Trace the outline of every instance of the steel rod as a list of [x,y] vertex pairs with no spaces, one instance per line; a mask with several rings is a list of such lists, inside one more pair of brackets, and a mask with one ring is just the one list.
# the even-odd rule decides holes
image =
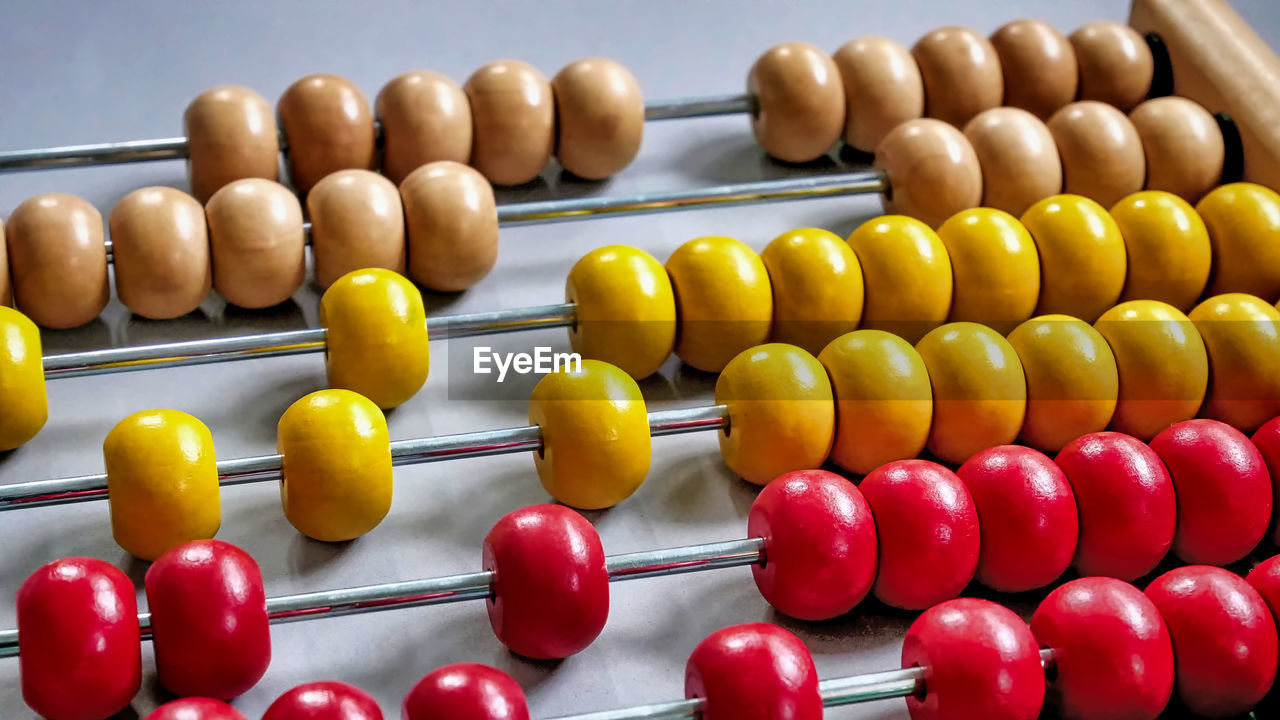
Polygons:
[[[541,432],[537,425],[396,441],[390,443],[392,464],[396,466],[534,451],[541,449]],[[64,478],[0,485],[0,511],[68,504],[107,498],[107,477],[104,473]],[[655,437],[720,429],[726,425],[729,410],[724,404],[650,412],[648,416],[651,435]],[[227,486],[280,480],[284,457],[276,454],[224,460],[217,463],[220,485]]]

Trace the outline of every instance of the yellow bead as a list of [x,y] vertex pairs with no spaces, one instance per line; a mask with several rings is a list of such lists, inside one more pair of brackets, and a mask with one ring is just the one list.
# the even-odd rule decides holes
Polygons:
[[213,440],[209,429],[197,418],[181,411],[158,409],[134,413],[118,423],[107,436],[103,446],[113,536],[122,549],[141,559],[153,560],[170,548],[192,540],[213,538],[220,526],[220,487]]
[[320,304],[320,322],[327,330],[326,366],[330,387],[354,391],[365,396],[384,410],[396,407],[414,395],[427,380],[430,359],[424,306],[420,292],[411,282],[399,274],[383,269],[364,269],[350,272],[340,278],[325,291]]
[[819,354],[818,359],[828,373],[836,402],[837,419],[835,440],[830,455],[835,463],[851,473],[865,475],[884,463],[914,457],[924,448],[931,427],[933,406],[929,377],[922,358],[911,345],[899,337],[880,330],[860,330],[838,337]]
[[1211,374],[1204,414],[1232,425],[1245,432],[1251,432],[1280,413],[1280,311],[1260,298],[1240,293],[1211,296],[1188,314],[1205,341]]
[[0,399],[0,452],[17,448],[35,436],[47,421],[48,411],[45,378],[42,361],[42,349],[39,331],[36,325],[24,315],[16,310],[0,305]]
[[862,314],[864,293],[862,271],[857,257],[842,238],[828,231],[814,228],[802,228],[781,234],[760,253],[773,289],[773,313],[772,340],[796,345],[811,353],[818,353],[834,338],[856,329]]
[[1200,334],[1187,316],[1172,306],[1158,301],[1138,300],[1120,304],[1104,313],[1094,325],[1112,348],[1119,374],[1118,400],[1111,428],[1148,441],[1169,425],[1195,417],[1204,398],[1209,376],[1208,360]]
[[768,337],[772,315],[772,292],[767,271],[759,256],[745,244],[732,238],[711,236],[692,240],[679,247],[669,258],[666,265],[676,295],[679,323],[676,353],[686,363],[697,369],[717,373],[739,352],[764,342]]
[[387,425],[382,411],[367,398],[348,390],[331,389],[310,393],[289,407],[279,420],[277,446],[283,458],[282,502],[285,515],[298,532],[318,540],[333,542],[355,539],[375,528],[389,511],[392,500],[392,465]]
[[899,335],[911,344],[946,320],[952,299],[952,266],[945,247],[930,226],[912,218],[890,215],[869,220],[856,229],[847,240],[862,265],[866,294],[861,327],[883,330]]
[[1208,193],[1195,207],[1207,227],[1212,249],[1213,273],[1206,292],[1211,295],[1226,293],[1248,293],[1273,302],[1280,294],[1280,194],[1264,186],[1241,182],[1221,186]]
[[1035,314],[1063,314],[1092,322],[1117,301],[1123,289],[1126,276],[1126,254],[1123,239],[1115,222],[1103,207],[1085,197],[1067,194],[1054,196],[1040,201],[1027,210],[1021,220],[1033,238],[1040,256],[1041,276],[1041,295]]
[[590,510],[611,507],[626,499],[641,485],[647,474],[651,459],[651,439],[645,402],[635,380],[619,368],[597,360],[584,359],[578,367],[566,365],[543,377],[534,388],[529,404],[529,422],[541,428],[542,448],[534,454],[535,466],[542,485],[557,501],[576,508]]
[[980,450],[1010,443],[1018,436],[1026,411],[1026,380],[1018,355],[1005,338],[990,328],[975,323],[959,322],[944,325],[930,332],[915,345],[924,362],[932,385],[934,411],[933,426],[927,444],[930,451],[944,462],[960,464]]
[[1210,239],[1205,224],[1191,205],[1177,195],[1161,191],[1143,191],[1126,196],[1111,209],[1111,214],[1121,233],[1126,247],[1128,274],[1121,300],[1156,300],[1164,302],[1184,312],[1188,311],[1201,295],[1209,278],[1211,263]]
[[1022,364],[1027,386],[1027,410],[1020,437],[1027,444],[1046,453],[1056,452],[1077,437],[1106,429],[1116,408],[1119,382],[1115,357],[1105,339],[1088,323],[1063,315],[1047,315],[1033,318],[1015,328],[1007,337]]
[[747,350],[735,357],[724,369],[716,382],[715,403],[728,406],[729,428],[720,432],[720,450],[729,468],[749,482],[762,486],[788,471],[818,468],[824,463],[832,446],[835,427],[835,410],[831,385],[826,372],[818,360],[798,346],[781,343],[770,343]]
[[566,283],[566,301],[576,304],[576,322],[569,332],[572,349],[585,357],[596,359],[615,365],[638,380],[655,373],[673,351],[676,334],[676,306],[670,279],[661,264],[649,254],[634,247],[615,245],[597,249],[587,254],[572,267]]
[[1030,234],[1016,218],[1006,212],[990,208],[973,208],[953,215],[938,230],[938,236],[946,248],[953,268],[954,288],[949,321],[969,321],[987,325],[1005,334],[1031,316],[1038,301],[1040,288],[1040,270],[1038,253]]

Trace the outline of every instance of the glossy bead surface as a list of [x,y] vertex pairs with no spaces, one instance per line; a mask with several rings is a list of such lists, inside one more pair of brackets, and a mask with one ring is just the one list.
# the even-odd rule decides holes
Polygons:
[[306,200],[311,226],[311,240],[316,282],[325,288],[348,272],[369,268],[381,268],[403,274],[405,270],[405,227],[403,207],[398,189],[390,180],[374,172],[350,168],[327,175],[313,187]]
[[398,184],[413,171],[425,164],[443,160],[466,163],[471,155],[473,133],[471,108],[467,96],[453,80],[437,72],[418,70],[396,76],[382,88],[375,99],[375,113],[382,126],[384,146],[383,150],[382,171],[391,182]]
[[286,692],[270,705],[261,720],[383,720],[382,712],[373,698],[355,686],[343,682],[324,681],[304,683]]
[[885,172],[890,184],[890,190],[881,196],[885,212],[898,213],[919,219],[931,227],[937,227],[957,212],[981,205],[983,194],[983,178],[980,163],[972,145],[960,130],[939,120],[928,118],[920,118],[902,123],[887,133],[875,150],[874,167]]
[[845,121],[845,105],[844,88],[839,69],[827,53],[808,43],[790,42],[771,47],[753,65],[747,77],[747,92],[756,99],[751,118],[752,129],[759,144],[769,155],[786,162],[807,162],[825,155],[841,136]]
[[1047,694],[1065,720],[1155,720],[1164,711],[1172,692],[1174,681],[1173,648],[1168,630],[1158,609],[1140,590],[1123,581],[1102,577],[1075,579],[1054,590],[1038,605],[1030,625],[1038,643],[1054,651],[1055,677],[1048,683]]
[[861,318],[864,300],[863,274],[859,260],[844,240],[831,232],[814,228],[801,228],[783,234],[771,241],[761,254],[773,291],[773,307],[772,340],[796,345],[811,353],[817,354],[834,338],[856,329]]
[[1212,254],[1207,228],[1199,215],[1186,201],[1173,194],[1161,191],[1148,190],[1127,196],[1111,208],[1110,212],[1124,239],[1127,255],[1128,274],[1121,300],[1160,300],[1184,312],[1188,312],[1203,292],[1210,275]]
[[923,609],[959,595],[976,573],[980,548],[979,518],[973,500],[962,481],[946,467],[924,460],[902,460],[886,464],[866,475],[859,487],[870,506],[879,532],[880,553],[878,574],[873,590],[877,599],[893,607],[910,610]]
[[498,252],[498,226],[495,200],[492,186],[476,169],[449,161],[439,161],[421,167],[409,175],[400,185],[408,242],[408,273],[413,280],[433,290],[451,292],[465,290],[485,277],[496,263]]
[[129,193],[114,206],[109,217],[117,295],[123,304],[136,314],[151,319],[168,319],[185,315],[196,309],[209,293],[212,283],[209,241],[204,209],[196,199],[178,190],[167,187],[148,187]]
[[373,119],[367,101],[359,88],[346,79],[331,74],[317,74],[302,78],[290,86],[281,97],[277,105],[281,126],[287,138],[290,176],[294,186],[304,195],[327,174],[344,169],[375,169],[377,157]]
[[425,311],[421,294],[406,278],[388,270],[366,269],[351,272],[338,279],[323,295],[320,304],[320,324],[326,328],[326,370],[330,386],[360,393],[383,409],[391,409],[407,401],[422,387],[428,376],[430,359]]
[[907,697],[907,706],[913,720],[985,720],[993,717],[1008,720],[1033,720],[1038,717],[1044,701],[1045,681],[1036,640],[1028,626],[1010,610],[989,601],[965,598],[945,602],[927,610],[912,623],[903,643],[902,664],[904,668],[919,666],[926,668],[924,695]]
[[935,232],[922,222],[905,216],[892,215],[874,218],[863,223],[848,237],[848,243],[861,262],[866,294],[861,324],[862,328],[886,330],[914,343],[945,320],[949,312],[953,294],[952,265],[946,248]]
[[280,147],[275,114],[267,100],[251,89],[235,86],[219,86],[203,92],[188,105],[183,117],[185,133],[187,137],[189,179],[192,193],[199,202],[204,203],[220,188],[236,180],[253,177],[276,181],[278,177]]
[[692,240],[680,246],[668,259],[665,266],[675,292],[678,323],[676,354],[688,365],[707,372],[718,372],[741,351],[764,342],[769,335],[773,309],[771,284],[763,260],[749,247],[734,238],[711,236]]
[[1066,194],[1047,198],[1036,203],[1021,217],[1021,221],[1033,237],[1039,253],[1041,268],[1041,295],[1035,314],[1065,314],[1092,323],[1119,298],[1124,286],[1127,268],[1124,242],[1119,230],[1107,211],[1096,202],[1082,196]]
[[1273,618],[1260,594],[1242,578],[1224,569],[1202,566],[1187,566],[1172,570],[1156,579],[1145,591],[1165,619],[1175,648],[1176,692],[1188,710],[1197,715],[1214,718],[1223,718],[1245,712],[1262,700],[1272,686],[1277,671],[1277,633]]
[[1002,26],[989,38],[999,58],[1003,74],[1005,105],[1029,111],[1041,119],[1046,119],[1059,109],[1075,99],[1079,80],[1078,66],[1074,49],[1068,39],[1054,27],[1042,21],[1029,19],[1019,19]]
[[572,349],[587,358],[599,360],[614,365],[637,380],[656,373],[674,350],[677,324],[675,298],[670,279],[662,265],[651,255],[635,247],[611,245],[588,252],[570,270],[566,281],[565,300],[575,306],[575,321],[568,331]]
[[817,357],[831,380],[837,415],[835,439],[830,454],[831,460],[850,473],[863,475],[888,462],[916,457],[924,447],[931,430],[933,407],[930,379],[923,360],[913,347],[899,337],[877,330],[861,330],[841,336],[828,345]]
[[63,330],[85,324],[97,317],[109,301],[109,287],[102,217],[96,208],[81,198],[69,195],[50,193],[29,198],[14,209],[7,221],[7,247],[14,305],[39,326]]
[[1239,292],[1257,295],[1269,301],[1280,296],[1280,194],[1267,187],[1250,183],[1231,183],[1209,192],[1195,207],[1207,227],[1211,244],[1213,272],[1207,292],[1212,295],[1230,292]]
[[1047,125],[1058,148],[1062,161],[1065,192],[1088,197],[1109,208],[1124,197],[1143,188],[1146,172],[1145,157],[1140,137],[1128,117],[1111,105],[1094,101],[1081,101],[1064,107],[1048,120]]
[[1280,608],[1280,554],[1269,558],[1260,563],[1249,572],[1245,579],[1263,598],[1272,614],[1273,618],[1277,617],[1277,612]]
[[1035,450],[1018,446],[1004,445],[977,452],[956,471],[973,498],[978,514],[982,545],[975,579],[988,587],[1001,592],[1021,592],[1043,587],[1057,580],[1071,563],[1076,551],[1078,536],[1077,508],[1071,487],[1064,473],[1050,458]]
[[644,100],[637,80],[623,65],[606,58],[594,57],[574,61],[561,70],[551,81],[556,110],[556,156],[563,168],[578,177],[588,179],[604,179],[625,168],[640,150],[645,120]]
[[160,706],[146,716],[144,720],[247,720],[244,715],[233,707],[221,701],[207,698],[183,698],[170,701]]
[[373,402],[349,390],[331,389],[308,394],[289,407],[279,420],[277,450],[284,457],[280,490],[284,513],[292,525],[305,535],[321,541],[335,542],[355,539],[375,528],[390,509],[392,497],[392,467],[388,432],[384,415]]
[[1043,452],[1055,452],[1079,436],[1105,429],[1111,420],[1116,406],[1119,384],[1115,358],[1104,337],[1086,322],[1063,315],[1043,315],[1021,324],[1008,335],[1008,341],[1018,355],[1027,383],[1027,408],[1019,438]]
[[525,695],[519,684],[509,675],[495,668],[476,663],[456,663],[436,669],[419,680],[404,698],[401,711],[401,720],[530,720]]
[[[1266,464],[1273,488],[1273,513],[1280,512],[1280,418],[1273,418],[1258,429],[1251,437],[1251,441],[1261,454]],[[1280,537],[1280,527],[1274,527],[1271,536],[1273,544],[1278,544],[1276,539]]]
[[1038,301],[1040,282],[1039,256],[1031,236],[1016,218],[1000,210],[989,208],[975,208],[960,212],[949,219],[936,231],[951,262],[954,285],[948,321],[966,321],[984,324],[1005,334],[1030,317]]
[[1009,107],[997,107],[981,112],[964,126],[964,134],[972,145],[982,169],[983,181],[983,204],[1019,216],[1036,201],[1063,192],[1063,167],[1056,143],[1044,122],[1027,111]]
[[911,50],[920,68],[926,95],[926,110],[929,116],[960,127],[981,111],[1000,105],[1004,95],[1003,74],[996,50],[988,39],[970,29],[952,26],[938,29],[922,37]]
[[529,423],[541,427],[542,447],[534,453],[534,463],[543,488],[558,501],[577,508],[594,510],[613,506],[630,496],[644,481],[651,462],[651,441],[645,401],[635,380],[618,368],[597,360],[584,359],[579,366],[565,365],[544,376],[534,388],[529,405]]
[[5,412],[0,415],[0,452],[12,450],[22,445],[36,435],[48,419],[48,403],[42,357],[42,347],[39,330],[31,320],[16,310],[0,305],[0,397],[4,398]]
[[555,141],[555,102],[550,84],[536,68],[517,60],[498,60],[482,66],[469,77],[463,88],[471,104],[474,133],[470,164],[493,183],[501,185],[518,185],[534,179],[545,167],[551,155]]
[[247,308],[265,308],[287,301],[301,285],[305,277],[305,239],[301,206],[295,195],[286,187],[265,179],[245,179],[230,183],[214,194],[205,208],[208,223],[214,287],[229,303]]
[[700,717],[706,720],[773,720],[777,718],[792,720],[820,720],[823,716],[823,705],[818,686],[818,675],[809,651],[795,635],[778,626],[764,623],[749,623],[721,629],[704,638],[691,653],[685,669],[685,697],[704,699]]
[[247,553],[232,544],[217,540],[198,540],[178,546],[161,555],[146,573],[146,589],[159,681],[168,690],[180,696],[201,696],[227,700],[241,695],[255,685],[267,670],[271,656],[270,634],[263,581],[258,564]]
[[1203,339],[1208,354],[1210,370],[1209,390],[1202,415],[1223,421],[1245,432],[1250,432],[1280,413],[1280,311],[1257,297],[1241,294],[1225,294],[1206,299],[1188,315]]
[[1146,187],[1150,190],[1168,191],[1191,203],[1196,202],[1221,181],[1226,150],[1221,129],[1212,114],[1196,102],[1183,97],[1167,96],[1144,101],[1129,114],[1141,140],[1146,158],[1147,172]]
[[144,560],[153,560],[169,549],[191,540],[213,538],[220,526],[220,488],[213,439],[209,429],[198,419],[184,412],[159,409],[135,413],[122,420],[108,433],[103,446],[112,529],[116,542],[129,553]]
[[843,141],[859,151],[872,152],[892,129],[905,122],[922,117],[924,112],[924,88],[918,65],[908,49],[887,37],[868,36],[849,41],[832,55],[842,79],[846,106]]
[[1110,21],[1099,21],[1084,25],[1068,36],[1076,55],[1080,74],[1079,99],[1101,101],[1112,105],[1126,112],[1144,100],[1150,91],[1154,70],[1154,60],[1147,44],[1139,33],[1126,25]]
[[602,631],[609,612],[609,577],[600,538],[590,523],[572,509],[557,505],[536,505],[513,511],[498,521],[486,536],[483,548],[483,569],[494,573],[491,598],[487,604],[490,623],[499,640],[516,653],[532,659],[560,659],[584,650]]

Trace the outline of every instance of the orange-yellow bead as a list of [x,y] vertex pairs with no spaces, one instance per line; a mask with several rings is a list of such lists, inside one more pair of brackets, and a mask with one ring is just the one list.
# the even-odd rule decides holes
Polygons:
[[760,253],[773,289],[773,311],[772,340],[798,346],[813,354],[818,353],[834,338],[856,329],[862,314],[864,295],[862,271],[857,257],[843,239],[829,231],[812,228],[801,228],[779,235]]
[[1090,325],[1081,320],[1063,315],[1047,315],[1033,318],[1015,328],[1007,337],[1022,364],[1027,386],[1027,410],[1020,436],[1024,442],[1046,453],[1056,452],[1077,437],[1106,429],[1116,409],[1119,380],[1115,357],[1105,339]]
[[566,301],[575,304],[576,320],[569,333],[572,348],[582,356],[607,362],[621,369],[633,378],[641,379],[655,373],[672,353],[676,336],[676,307],[671,282],[662,265],[648,253],[634,247],[616,245],[599,248],[585,255],[571,269],[566,282]]
[[763,486],[780,475],[794,470],[818,468],[825,461],[832,446],[835,427],[835,411],[831,384],[821,363],[804,349],[784,343],[769,343],[745,351],[730,361],[716,381],[715,402],[728,406],[728,427],[720,432],[720,450],[729,468],[749,482]]
[[708,372],[718,372],[741,351],[764,342],[769,334],[773,308],[771,284],[763,262],[750,247],[734,238],[711,236],[692,240],[679,247],[665,263],[675,292],[678,311],[677,355],[690,366]]
[[33,322],[17,310],[0,305],[0,398],[4,398],[0,415],[0,452],[17,448],[35,436],[47,421],[48,411],[45,378],[42,361],[42,349],[39,330]]
[[853,232],[848,241],[861,263],[866,293],[861,327],[889,331],[912,343],[945,321],[950,309],[952,297],[952,266],[944,244],[929,226],[915,219],[899,215],[889,215],[868,220]]
[[1209,193],[1195,206],[1208,230],[1211,243],[1213,271],[1207,291],[1211,295],[1223,293],[1249,293],[1273,303],[1280,294],[1280,194],[1264,186],[1243,182],[1220,186]]
[[1175,307],[1158,301],[1138,300],[1120,304],[1104,313],[1094,325],[1113,350],[1119,374],[1119,396],[1112,424],[1114,429],[1148,441],[1169,425],[1195,417],[1204,398],[1209,376],[1209,368],[1204,343],[1192,322]]
[[995,330],[975,323],[957,322],[937,327],[918,342],[916,347],[928,371],[933,395],[934,417],[927,445],[930,451],[944,462],[960,464],[980,450],[1010,443],[1018,436],[1026,411],[1026,382],[1021,363],[1013,347]]
[[1041,271],[1041,292],[1036,314],[1064,314],[1092,322],[1117,301],[1124,287],[1127,266],[1124,242],[1116,223],[1102,206],[1083,196],[1065,194],[1044,199],[1029,208],[1021,220],[1033,238],[1039,252]]
[[1211,262],[1210,242],[1205,224],[1192,206],[1177,195],[1161,191],[1143,191],[1124,197],[1110,211],[1123,237],[1127,254],[1128,274],[1121,300],[1159,300],[1185,312],[1193,306],[1204,290],[1210,274]]
[[1204,415],[1230,424],[1245,432],[1251,432],[1280,413],[1280,310],[1258,297],[1240,293],[1231,293],[1208,298],[1188,314],[1202,336],[1208,353],[1210,380]]
[[933,415],[933,404],[928,373],[923,360],[911,345],[899,337],[880,330],[858,330],[833,340],[817,357],[831,380],[837,415],[835,440],[830,455],[833,462],[851,473],[863,475],[888,462],[915,457],[924,447],[929,434]]
[[1006,212],[990,208],[973,208],[953,215],[936,231],[950,258],[954,281],[949,321],[981,322],[1005,334],[1031,316],[1039,299],[1040,281],[1039,257],[1030,234],[1016,218]]

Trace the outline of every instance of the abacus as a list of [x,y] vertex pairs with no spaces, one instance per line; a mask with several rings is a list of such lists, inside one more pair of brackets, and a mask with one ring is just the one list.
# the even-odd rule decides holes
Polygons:
[[[46,400],[46,380],[324,353],[325,386],[298,398],[278,417],[276,452],[215,458],[212,430],[189,413],[156,408],[127,415],[104,437],[102,474],[1,473],[0,514],[106,499],[109,521],[83,525],[149,566],[142,581],[99,559],[43,557],[17,593],[17,629],[0,630],[0,648],[29,708],[51,720],[106,719],[130,705],[150,670],[141,641],[151,640],[159,689],[176,696],[147,720],[244,720],[237,696],[265,706],[264,720],[380,720],[389,708],[350,682],[271,683],[273,624],[476,600],[505,651],[489,663],[433,662],[399,690],[404,720],[530,718],[522,684],[557,670],[524,659],[609,663],[591,645],[610,641],[611,582],[705,572],[752,574],[771,623],[740,617],[698,642],[686,664],[684,700],[647,683],[636,707],[569,714],[565,688],[539,689],[565,720],[821,718],[825,708],[902,698],[912,718],[1036,718],[1046,706],[1068,717],[1156,718],[1172,705],[1212,718],[1263,709],[1277,675],[1280,557],[1250,567],[1274,541],[1280,466],[1280,204],[1273,82],[1280,60],[1218,0],[1135,0],[1130,26],[1093,22],[1066,36],[1042,21],[1012,21],[990,36],[946,26],[908,49],[882,37],[856,39],[830,55],[806,42],[775,45],[750,68],[746,93],[645,102],[631,72],[603,57],[572,62],[550,81],[529,63],[504,60],[484,65],[461,87],[439,73],[413,70],[390,81],[371,105],[347,79],[316,74],[291,85],[275,110],[250,88],[219,86],[187,107],[185,137],[0,152],[0,171],[187,158],[192,193],[154,186],[125,195],[108,216],[73,195],[37,194],[0,229],[0,441],[19,463],[67,418]],[[401,573],[402,581],[309,583],[303,592],[267,593],[272,579],[245,549],[218,538],[226,486],[278,482],[283,513],[302,548],[367,548],[383,522],[408,523],[391,505],[401,466],[477,459],[528,452],[548,503],[507,511],[485,537],[479,571]],[[647,249],[601,240],[568,271],[564,287],[530,304],[439,312],[436,295],[501,283],[507,227],[855,194],[879,194],[890,214],[862,222],[847,239],[809,226],[781,234],[759,253],[732,237],[696,237],[661,261]],[[764,153],[789,164],[819,161],[839,142],[875,167],[831,174],[803,165],[781,179],[502,203],[504,192],[558,166],[591,181],[627,172],[648,122],[745,113]],[[439,414],[427,343],[563,327],[582,366],[552,371],[532,389],[527,419],[451,432],[390,429]],[[641,490],[662,437],[714,431],[727,473],[758,486],[743,533],[608,555],[594,524],[668,511]],[[318,328],[44,354],[40,332],[92,323],[115,294],[135,317],[166,322],[189,314],[213,291],[249,312],[287,301],[306,283],[309,267],[321,297]],[[870,674],[820,672],[804,641],[811,623],[865,612],[868,600],[912,615],[899,668]],[[714,398],[655,409],[658,377],[673,355],[696,377],[715,381]],[[996,602],[966,597],[972,584],[1017,608],[1016,592],[1044,597],[1027,622]],[[244,389],[268,388],[251,366],[236,363]],[[412,495],[468,480],[452,476],[408,488]],[[465,503],[444,512],[474,520]],[[527,498],[518,482],[498,491]]]

